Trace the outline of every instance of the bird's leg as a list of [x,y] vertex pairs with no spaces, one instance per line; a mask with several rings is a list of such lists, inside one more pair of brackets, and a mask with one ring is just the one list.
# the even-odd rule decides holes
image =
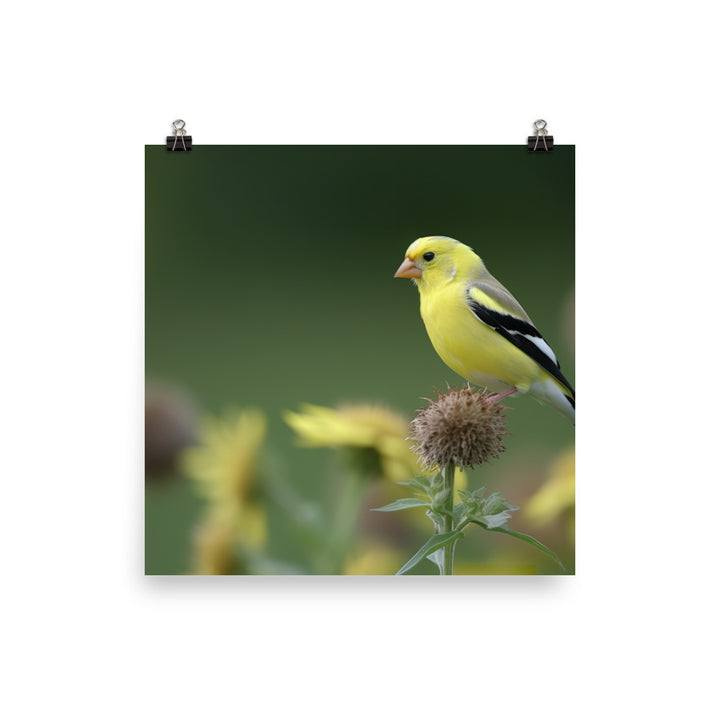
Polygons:
[[488,396],[486,399],[489,402],[496,402],[516,392],[518,388],[512,388],[508,390],[501,393],[496,394]]

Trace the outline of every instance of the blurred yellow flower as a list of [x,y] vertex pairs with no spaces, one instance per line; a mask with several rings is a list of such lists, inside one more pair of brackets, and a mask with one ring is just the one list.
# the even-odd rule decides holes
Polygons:
[[257,465],[260,449],[267,433],[267,420],[260,410],[248,409],[241,411],[231,411],[222,419],[207,417],[202,421],[200,429],[200,444],[185,451],[182,458],[182,468],[195,482],[198,492],[209,502],[203,527],[221,528],[227,534],[233,527],[238,540],[251,547],[262,547],[267,540],[267,521],[266,514],[257,497]]
[[403,563],[403,556],[398,551],[378,543],[366,546],[345,564],[344,575],[394,575]]
[[208,521],[196,528],[193,538],[194,558],[194,566],[196,574],[207,575],[225,575],[234,574],[236,569],[235,554],[236,533],[233,525],[220,523],[212,521]]
[[498,558],[493,562],[478,563],[472,562],[456,562],[453,575],[470,575],[474,576],[483,575],[537,575],[537,566],[533,564],[520,564]]
[[421,473],[417,459],[410,449],[408,422],[402,417],[385,408],[369,405],[348,405],[336,409],[306,404],[301,406],[300,412],[286,412],[283,417],[307,447],[353,448],[369,449],[376,453],[382,475],[388,479],[396,482],[405,481]]
[[459,494],[459,491],[467,490],[468,482],[468,471],[464,469],[457,469],[455,473],[454,484],[454,504],[460,503],[462,499]]
[[575,503],[575,456],[574,447],[563,452],[556,460],[551,467],[548,479],[530,499],[524,509],[526,516],[537,525],[545,525],[554,521],[560,516],[568,511],[573,511]]

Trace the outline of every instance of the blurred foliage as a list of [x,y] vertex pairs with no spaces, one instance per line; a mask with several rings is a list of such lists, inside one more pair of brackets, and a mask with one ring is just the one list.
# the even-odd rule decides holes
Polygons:
[[[258,501],[267,520],[267,559],[245,557],[251,572],[311,570],[339,499],[345,476],[343,460],[332,448],[307,449],[298,446],[282,414],[308,403],[341,408],[349,404],[379,405],[410,417],[438,387],[461,382],[434,353],[420,319],[417,292],[409,283],[391,278],[412,239],[431,234],[450,235],[474,247],[494,274],[512,290],[556,352],[566,375],[573,383],[574,147],[558,146],[552,154],[532,155],[519,146],[196,146],[191,153],[169,153],[161,146],[146,146],[146,376],[176,388],[204,413],[219,416],[229,407],[260,407],[267,421],[267,436],[258,457],[258,484],[269,491]],[[468,487],[498,491],[521,508],[551,478],[554,458],[573,444],[574,430],[563,417],[525,397],[512,397],[506,453],[498,462],[467,472]],[[186,475],[171,469],[165,483],[146,483],[146,573],[177,574],[193,570],[209,504]],[[377,572],[389,556],[406,558],[417,546],[419,520],[368,512],[396,496],[396,487],[385,479],[366,486],[355,545],[348,555],[345,571]],[[503,536],[468,537],[456,559],[458,572],[558,572],[557,566]],[[574,543],[562,518],[538,528],[533,519],[520,511],[517,529],[529,532],[557,552],[570,572],[574,567]],[[225,535],[205,532],[205,544],[222,547]],[[427,562],[412,571],[433,574],[436,569]]]

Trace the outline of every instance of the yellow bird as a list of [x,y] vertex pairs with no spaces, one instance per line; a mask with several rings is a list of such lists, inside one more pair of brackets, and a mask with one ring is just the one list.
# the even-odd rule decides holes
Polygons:
[[530,394],[543,404],[555,408],[574,423],[575,415],[575,392],[560,370],[556,356],[536,328],[527,314],[507,289],[490,274],[480,257],[469,247],[451,238],[440,236],[419,238],[409,246],[404,260],[393,277],[411,278],[419,289],[421,315],[433,346],[443,361],[453,370],[469,381],[498,393],[493,399],[498,400],[517,391]]

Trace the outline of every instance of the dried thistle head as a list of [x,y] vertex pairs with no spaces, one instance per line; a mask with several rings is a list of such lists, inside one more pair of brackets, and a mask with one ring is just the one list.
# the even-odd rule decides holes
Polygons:
[[438,398],[425,408],[419,410],[411,423],[411,438],[414,442],[413,449],[427,468],[442,467],[451,462],[460,468],[469,467],[497,458],[506,449],[502,437],[508,433],[503,412],[506,407],[491,399],[489,394],[481,391],[474,392],[467,386],[461,389],[450,389],[445,393],[438,392]]

